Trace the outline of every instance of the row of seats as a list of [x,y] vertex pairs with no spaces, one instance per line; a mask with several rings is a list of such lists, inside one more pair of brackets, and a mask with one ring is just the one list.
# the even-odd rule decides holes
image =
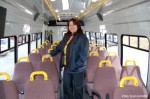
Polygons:
[[[28,57],[21,57],[20,59],[19,57],[19,62],[17,63],[16,64],[14,72],[13,80],[16,82],[18,90],[20,93],[24,91],[24,87],[27,80],[30,74],[34,71],[35,71],[33,68],[32,62],[29,61]],[[42,59],[37,66],[37,70],[42,70],[46,72],[49,76],[49,78],[53,79],[55,83],[56,85],[57,83],[55,82],[59,82],[59,77],[57,69],[55,63],[53,62],[53,58],[51,57],[49,57],[50,61],[49,59],[48,61],[48,57],[43,56]],[[27,62],[21,62],[21,59],[23,59],[26,58],[27,60]]]
[[[29,59],[31,63],[32,61],[33,69],[36,70],[38,69],[38,65],[40,61],[41,63],[42,57],[43,55],[48,54],[49,54],[51,50],[52,50],[56,47],[59,42],[57,41],[53,43],[55,44],[49,45],[51,44],[47,43],[49,41],[47,41],[42,44],[44,45],[39,45],[41,46],[37,48],[39,49],[33,49],[29,55]],[[60,69],[59,68],[59,61],[58,61],[60,57],[60,54],[57,55],[53,57],[55,63],[57,67],[58,73]]]
[[[18,63],[16,63],[15,69],[14,71],[13,82],[15,85],[17,90],[17,94],[19,94],[19,98],[20,99],[43,99],[42,96],[43,98],[43,94],[45,94],[44,97],[45,97],[44,99],[56,99],[58,96],[59,84],[60,78],[58,68],[58,60],[56,61],[57,58],[53,57],[48,57],[44,56],[45,54],[50,53],[51,50],[55,47],[56,47],[59,42],[58,41],[51,45],[50,46],[49,41],[46,41],[37,49],[32,50],[28,57],[26,56],[21,57],[18,59]],[[48,98],[51,94],[53,95],[53,93],[50,93],[53,91],[49,91],[47,92],[45,88],[47,85],[45,81],[41,86],[41,84],[37,85],[38,84],[34,83],[35,85],[30,86],[30,84],[28,85],[29,80],[31,73],[35,72],[33,71],[44,71],[46,74],[49,80],[48,84],[49,83],[51,82],[51,85],[47,88],[51,88],[51,86],[54,88],[55,98],[53,98],[53,96],[50,98]],[[42,83],[41,80],[43,80],[43,76],[39,75],[40,76],[36,76],[35,79],[36,83],[38,81]],[[18,99],[18,98],[2,98],[5,99]],[[29,92],[34,92],[34,95],[30,95],[32,94]],[[44,91],[41,91],[42,85],[44,87],[42,90]],[[22,60],[26,59],[26,61],[22,61]],[[32,89],[38,89],[36,90],[32,91],[34,90]],[[48,96],[45,95],[49,94],[48,95]],[[43,53],[46,52],[48,53]],[[36,88],[31,88],[34,87]],[[53,89],[48,89],[51,90]],[[35,98],[34,96],[35,94]],[[44,78],[45,80],[45,77]],[[37,87],[38,86],[40,87]],[[40,92],[42,93],[39,93]],[[39,95],[36,95],[37,94]]]
[[115,69],[115,72],[117,77],[118,83],[120,80],[120,76],[122,68],[120,64],[120,60],[119,56],[116,56],[116,53],[112,52],[110,52],[108,53],[105,47],[100,48],[102,47],[99,48],[101,49],[97,52],[98,51],[90,51],[87,64],[86,79],[86,85],[88,92],[90,96],[92,95],[93,85],[93,81],[95,74],[96,69],[98,66],[100,61],[104,60],[107,59],[105,60],[110,60],[112,64],[112,65]]
[[[109,60],[104,60],[106,61],[101,61],[99,66],[96,70],[94,80],[94,91],[92,91],[98,94],[97,96],[102,99],[125,99],[123,98],[128,97],[128,99],[148,99],[147,91],[146,90],[145,86],[139,84],[143,81],[140,81],[138,77],[139,77],[141,75],[137,75],[139,76],[137,77],[132,75],[133,76],[123,75],[121,78],[120,84],[118,86],[117,76],[116,78],[115,68],[114,68]],[[101,65],[104,63],[106,62],[109,64],[106,66]],[[97,97],[94,97],[94,99],[97,99]],[[131,83],[126,83],[129,82]]]
[[[54,88],[51,78],[50,80],[48,76],[46,73],[47,72],[41,71],[37,71],[32,73],[31,73],[30,77],[30,81],[29,79],[26,84],[25,89],[24,99],[56,99]],[[8,73],[2,72],[1,71],[0,76],[6,76],[6,80],[1,80],[0,83],[0,99],[19,99],[19,98],[16,85],[15,82],[15,81],[10,80],[10,77]],[[35,80],[35,76],[38,75],[43,75],[44,77],[44,79],[39,79]]]
[[[99,48],[98,51],[92,51],[90,50],[87,66],[86,77],[86,84],[87,90],[90,96],[92,95],[92,92],[99,92],[99,95],[100,93],[102,99],[106,99],[109,93],[109,99],[122,99],[124,98],[116,98],[116,96],[120,97],[118,96],[120,95],[116,95],[112,93],[114,93],[114,90],[119,90],[117,89],[115,88],[118,87],[121,79],[127,76],[131,76],[135,77],[138,82],[139,82],[139,86],[143,89],[144,94],[140,94],[147,96],[147,92],[144,84],[141,78],[140,70],[138,66],[137,67],[134,60],[134,66],[132,65],[128,66],[127,63],[131,61],[128,60],[126,63],[126,66],[121,67],[120,63],[120,59],[118,55],[117,57],[116,54],[111,52],[107,54],[109,55],[104,57],[104,54],[108,52],[106,50],[104,47],[103,50],[103,52],[99,54],[100,49],[102,49],[102,48]],[[110,64],[109,62],[104,64],[103,67],[103,69],[98,67],[99,65],[100,67],[100,63],[102,60],[106,60],[111,62],[111,66],[113,67],[112,71],[109,67],[109,69],[107,69],[109,64]],[[125,85],[133,85],[133,83],[132,81],[129,81],[125,82]],[[141,97],[143,98],[138,98],[141,99],[148,99],[145,97],[146,98]],[[127,92],[133,91],[128,89]],[[98,98],[93,97],[96,99]],[[133,99],[137,99],[137,96],[136,98]],[[114,77],[111,76],[115,75],[114,76]],[[130,98],[132,99],[134,97]],[[113,92],[112,90],[113,88]],[[121,91],[117,91],[119,92]],[[105,92],[105,96],[104,94]],[[114,79],[111,79],[112,78]],[[113,97],[114,95],[114,98]]]
[[[34,50],[30,53],[28,58],[30,59],[26,59],[30,61],[26,62],[20,62],[16,64],[15,71],[13,79],[16,83],[17,81],[18,90],[19,88],[19,93],[24,93],[24,88],[23,90],[24,86],[25,88],[26,82],[28,79],[24,79],[23,76],[24,76],[28,77],[31,72],[31,71],[35,71],[40,70],[44,71],[48,74],[49,80],[50,78],[53,82],[53,84],[55,91],[56,97],[58,96],[59,80],[60,79],[58,71],[58,66],[56,66],[56,62],[58,63],[58,61],[54,61],[55,60],[51,57],[45,57],[45,52],[42,57],[42,54],[41,56],[42,50],[41,53],[38,47],[38,49]],[[15,76],[18,75],[17,71],[25,71],[26,69],[26,74],[25,72],[20,75],[21,76]],[[50,49],[52,49],[52,47],[56,46],[56,42],[52,45],[51,45]],[[42,51],[46,50],[49,52],[49,48],[48,50],[45,48],[47,47],[43,47],[44,50]],[[38,79],[42,78],[40,77],[40,76],[36,78]],[[22,81],[24,82],[24,84],[19,82]],[[24,96],[20,95],[21,98]],[[28,68],[26,67],[28,64]],[[18,68],[22,68],[21,70]],[[45,46],[44,45],[41,45],[41,46]],[[33,53],[33,51],[34,51],[36,52]],[[47,46],[49,45],[45,45],[46,46]],[[45,42],[44,44],[46,44]]]

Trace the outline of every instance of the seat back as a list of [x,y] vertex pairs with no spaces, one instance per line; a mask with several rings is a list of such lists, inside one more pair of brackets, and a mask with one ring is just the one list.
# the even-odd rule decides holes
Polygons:
[[[99,68],[98,66],[95,73],[94,82],[94,90],[100,94],[102,98],[102,99],[106,99],[106,94],[109,94],[110,99],[112,99],[113,94],[114,90],[117,85],[117,80],[114,67],[111,66],[111,62],[108,60],[104,60],[99,63]],[[101,66],[105,63],[108,63],[108,66]]]
[[90,51],[89,54],[89,56],[99,56],[97,51]]
[[[56,99],[55,93],[54,90],[52,81],[48,79],[48,78],[47,74],[43,71],[35,71],[37,72],[33,72],[30,77],[30,81],[27,82],[25,89],[24,99]],[[44,79],[35,79],[34,81],[34,76],[36,75],[44,75]]]
[[[29,59],[33,66],[34,71],[35,70],[38,70],[38,65],[41,61],[42,59],[41,55],[37,49],[36,49],[32,50],[32,51],[29,55]],[[33,51],[36,51],[36,53],[33,53]]]
[[42,56],[46,54],[46,50],[44,46],[42,45],[41,44],[38,48],[38,50],[41,55]]
[[98,51],[98,47],[96,46],[92,46],[91,49],[91,51]]
[[[87,65],[86,76],[87,82],[91,82],[90,83],[94,81],[95,72],[97,67],[99,66],[99,62],[104,59],[101,59],[101,57],[99,57],[97,52],[90,52],[90,56],[88,58]],[[91,56],[95,53],[96,56]]]
[[102,47],[99,47],[98,53],[100,57],[103,57],[101,58],[106,59],[106,57],[108,54],[108,53],[105,47],[101,46]]
[[[126,76],[132,76],[136,77],[137,81],[138,79],[139,86],[145,86],[143,81],[141,77],[141,74],[139,66],[136,65],[136,61],[132,60],[126,60],[125,66],[122,67],[121,78],[125,77]],[[127,81],[126,80],[125,85],[133,85],[133,83],[130,79],[129,81]],[[128,65],[129,62],[133,62],[135,64],[133,65]]]
[[[118,82],[120,81],[120,77],[122,68],[120,63],[120,59],[118,55],[117,57],[115,52],[109,52],[107,58],[106,56],[106,60],[110,60],[112,64],[112,65],[115,69],[116,74]],[[111,55],[112,53],[113,55],[114,56]]]
[[[58,72],[60,72],[60,62],[59,64],[60,60],[60,57],[61,53],[56,54],[58,55],[53,56],[53,59],[56,65]],[[51,47],[48,51],[49,54],[53,49]]]
[[[31,61],[30,63],[28,57],[20,57],[18,61],[18,63],[16,63],[14,73],[13,80],[15,83],[17,87],[18,91],[18,93],[21,93],[19,94],[24,93],[24,90],[26,82],[29,80],[30,75],[33,71],[33,67]],[[27,59],[27,62],[20,62],[21,59]]]
[[[58,72],[56,66],[56,64],[54,62],[52,57],[47,58],[51,60],[44,59],[48,57],[43,56],[42,58],[42,62],[40,62],[39,66],[39,70],[42,71],[46,72],[48,76],[48,78],[52,80],[53,82],[55,91],[58,91],[59,81],[59,77]],[[38,77],[43,79],[43,77],[40,76]]]
[[45,41],[42,45],[43,45],[46,53],[47,53],[47,52],[51,45],[50,45],[49,41]]
[[98,54],[97,52],[97,56],[89,56],[87,62],[87,67],[86,74],[86,78],[85,83],[86,81],[86,87],[89,95],[91,96],[92,95],[93,87],[94,78],[96,69],[98,66],[100,61],[104,59],[100,59],[102,58],[98,56]]
[[96,43],[94,42],[89,42],[89,51],[98,51],[98,47]]
[[0,99],[19,99],[17,91],[17,88],[14,82],[10,80],[10,77],[8,73],[4,72],[0,72],[0,76],[6,76],[6,80],[0,80]]
[[[147,98],[148,95],[145,95],[144,92],[143,88],[140,86],[138,86],[138,80],[133,76],[125,76],[127,77],[123,77],[120,82],[120,86],[118,88],[117,86],[114,92],[113,99],[122,99],[126,98],[131,99],[148,99],[148,96]],[[135,84],[131,85],[126,85],[124,84],[126,80],[127,82],[129,80],[133,80],[131,81]]]

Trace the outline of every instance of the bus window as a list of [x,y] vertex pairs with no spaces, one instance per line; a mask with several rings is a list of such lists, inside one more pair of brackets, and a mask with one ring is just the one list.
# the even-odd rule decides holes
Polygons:
[[149,42],[147,38],[141,37],[138,39],[140,40],[139,44],[139,48],[147,50],[149,50]]
[[114,52],[118,55],[118,38],[116,34],[106,34],[105,37],[106,35],[105,39],[106,37],[105,42],[106,45],[104,46],[106,46],[108,53],[109,51]]
[[90,37],[90,41],[94,42],[95,44],[96,42],[96,37],[95,32],[91,32],[89,33]]
[[[14,55],[15,52],[13,47],[15,47],[15,41],[16,43],[15,36],[8,36],[10,37],[1,38],[0,41],[0,65],[1,63],[0,68],[0,72],[5,72],[9,73],[9,74],[12,80],[12,77],[14,72],[14,68],[15,66],[14,65],[15,61],[14,57],[15,53]],[[4,78],[3,77],[1,78],[0,79],[0,80]],[[16,59],[16,56],[15,57]]]
[[[28,37],[28,35],[21,35],[18,37],[19,42],[18,42],[18,58],[20,58],[21,56],[27,56],[28,55],[28,43],[26,42],[26,39]],[[24,50],[23,49],[24,49]],[[22,50],[23,50],[23,51]]]
[[32,33],[31,36],[31,50],[36,49],[38,46],[36,40],[37,38],[36,33]]
[[10,37],[9,40],[10,38],[10,48],[14,47],[15,43],[14,45],[14,37]]
[[42,42],[42,38],[41,40],[42,36],[41,33],[38,33],[37,35],[38,43],[37,41],[38,44],[36,45],[40,46]]
[[123,44],[128,45],[129,45],[129,36],[124,36],[123,39]]
[[8,38],[2,38],[4,39],[0,39],[1,41],[1,51],[4,51],[8,49]]
[[96,33],[96,43],[101,46],[104,46],[104,38],[102,34],[103,33]]
[[145,84],[146,86],[147,78],[148,68],[149,52],[149,39],[148,41],[147,37],[141,36],[128,35],[124,35],[122,36],[123,42],[122,46],[123,50],[122,48],[123,53],[122,58],[123,56],[123,65],[125,65],[125,61],[128,59],[133,60],[135,60],[137,64],[140,68],[141,74],[141,78],[142,76],[143,81]]
[[130,46],[137,47],[138,47],[138,39],[139,38],[135,37],[130,36]]

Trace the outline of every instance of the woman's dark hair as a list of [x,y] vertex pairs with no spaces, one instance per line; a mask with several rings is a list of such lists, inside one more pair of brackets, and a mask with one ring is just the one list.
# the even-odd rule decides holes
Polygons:
[[69,29],[69,23],[72,21],[74,25],[77,25],[77,33],[83,33],[83,30],[81,29],[81,25],[79,20],[75,18],[71,18],[68,22],[67,24],[68,30],[67,34],[68,32],[68,34],[72,34],[70,30]]

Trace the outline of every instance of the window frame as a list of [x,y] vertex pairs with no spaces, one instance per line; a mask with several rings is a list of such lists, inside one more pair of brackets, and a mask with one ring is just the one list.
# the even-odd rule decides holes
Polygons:
[[[0,39],[6,39],[7,37],[8,41],[8,49],[7,49],[3,51],[1,51],[1,48],[0,49],[0,54],[11,50],[14,49],[14,63],[17,63],[18,59],[18,55],[17,50],[18,52],[17,47],[17,36],[15,35],[11,36],[6,36],[2,38],[0,38]],[[10,38],[14,38],[14,47],[11,47],[10,44]],[[1,40],[0,41],[0,47],[1,47]]]
[[[107,50],[107,42],[111,42],[117,44],[118,46],[118,35],[115,33],[106,33],[105,36],[105,46]],[[107,39],[107,35],[112,35],[112,39],[113,37],[112,41],[108,40]],[[117,42],[114,41],[114,36],[117,36]]]
[[[145,36],[138,35],[134,35],[122,34],[121,37],[121,42],[122,40],[121,47],[123,45],[129,47],[140,50],[148,52],[150,51],[145,49],[140,48],[140,37],[145,38],[147,38],[149,42],[149,39]],[[131,42],[130,37],[137,37],[138,41],[137,40],[138,44],[137,42],[137,47],[131,46],[130,42],[130,40]],[[128,36],[128,39],[129,41],[128,40],[129,44],[128,45],[124,44],[123,43],[123,36]],[[150,45],[150,42],[149,43]],[[150,49],[150,48],[149,47],[149,49]]]

